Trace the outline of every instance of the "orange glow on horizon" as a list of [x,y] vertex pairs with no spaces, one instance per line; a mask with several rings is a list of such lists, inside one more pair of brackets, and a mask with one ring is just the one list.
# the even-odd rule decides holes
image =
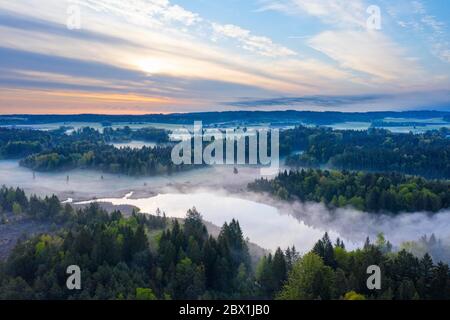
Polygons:
[[111,93],[113,94],[103,93],[96,93],[74,92],[45,92],[46,94],[55,96],[66,97],[71,97],[84,99],[88,99],[109,102],[144,102],[157,103],[164,104],[171,103],[171,99],[162,97],[153,97],[141,96],[133,94],[119,94]]
[[92,114],[130,115],[149,114],[166,114],[174,112],[183,112],[183,111],[172,109],[175,107],[192,106],[192,101],[187,101],[165,97],[153,97],[140,95],[132,93],[128,94],[95,92],[57,91],[16,89],[3,90],[0,94],[0,114],[83,114],[87,113]]

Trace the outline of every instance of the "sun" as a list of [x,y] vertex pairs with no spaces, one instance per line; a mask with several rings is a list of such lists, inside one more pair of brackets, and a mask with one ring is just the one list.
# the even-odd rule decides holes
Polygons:
[[166,60],[158,58],[149,58],[151,59],[146,59],[142,60],[137,63],[139,69],[146,73],[153,74],[169,73],[174,70],[172,69],[174,68],[172,64]]

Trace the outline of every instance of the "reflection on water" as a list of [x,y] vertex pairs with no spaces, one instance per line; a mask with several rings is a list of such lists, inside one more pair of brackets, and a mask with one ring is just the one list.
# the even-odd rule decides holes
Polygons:
[[[84,204],[97,201],[112,203],[116,205],[131,205],[137,207],[144,213],[154,213],[158,208],[171,217],[184,218],[188,209],[195,206],[205,220],[219,226],[234,219],[239,221],[245,237],[264,248],[274,250],[278,247],[286,248],[293,245],[301,252],[309,251],[316,241],[323,236],[325,230],[308,226],[301,221],[288,214],[283,214],[275,207],[253,201],[217,194],[201,192],[185,194],[175,193],[162,194],[152,197],[137,199],[131,199],[129,194],[123,198],[108,198],[82,202],[78,204]],[[339,235],[331,230],[330,235],[334,239]]]
[[186,193],[166,193],[151,197],[133,199],[129,193],[123,198],[108,198],[82,202],[84,204],[97,201],[112,203],[116,205],[130,205],[140,208],[143,213],[154,213],[158,207],[172,217],[184,217],[188,209],[195,206],[205,219],[219,226],[234,219],[239,220],[245,236],[262,247],[272,250],[279,246],[284,248],[294,245],[302,252],[310,250],[315,242],[327,231],[332,239],[339,237],[344,241],[348,249],[353,249],[362,245],[368,235],[373,242],[379,233],[383,233],[387,239],[397,247],[406,241],[417,241],[421,236],[434,234],[444,241],[449,241],[450,219],[450,210],[444,210],[432,215],[422,212],[399,214],[395,216],[383,214],[370,214],[349,208],[343,208],[330,212],[323,204],[278,201],[259,195],[248,193],[241,194],[242,198],[237,195],[215,190],[202,191]]

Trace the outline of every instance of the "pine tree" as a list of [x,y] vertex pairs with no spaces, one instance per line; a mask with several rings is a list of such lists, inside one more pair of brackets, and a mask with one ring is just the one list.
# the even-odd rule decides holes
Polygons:
[[287,268],[285,258],[283,252],[280,248],[278,248],[275,253],[273,258],[272,267],[272,275],[274,279],[274,291],[276,292],[280,290],[285,281],[287,277]]
[[334,251],[333,246],[330,240],[327,232],[326,232],[323,237],[323,238],[318,241],[313,248],[313,252],[319,255],[323,260],[325,264],[326,265],[331,267],[334,268],[336,267],[336,261],[334,255]]

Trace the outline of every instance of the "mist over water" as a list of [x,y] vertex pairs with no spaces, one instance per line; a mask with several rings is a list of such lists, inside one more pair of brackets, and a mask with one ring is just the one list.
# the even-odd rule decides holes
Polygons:
[[0,160],[0,185],[20,187],[30,194],[36,194],[40,196],[55,194],[62,199],[70,197],[77,199],[91,199],[95,197],[101,197],[122,196],[132,190],[136,194],[153,194],[164,188],[169,187],[186,190],[193,188],[203,187],[215,190],[219,183],[221,188],[231,188],[235,190],[244,189],[248,183],[259,177],[259,169],[249,167],[239,168],[239,175],[233,175],[233,167],[228,166],[218,167],[211,166],[183,172],[172,175],[164,175],[149,177],[132,177],[124,175],[104,173],[94,170],[79,169],[61,172],[36,172],[33,179],[33,172],[27,168],[21,167],[16,160]]
[[[398,214],[394,216],[383,214],[370,214],[349,208],[330,211],[323,204],[279,201],[266,195],[247,192],[246,184],[259,177],[259,168],[239,167],[239,174],[233,174],[233,166],[207,167],[177,174],[172,176],[142,177],[137,178],[120,175],[107,174],[92,170],[76,170],[58,173],[36,173],[34,178],[31,170],[19,166],[18,161],[0,161],[0,185],[21,187],[29,194],[36,194],[40,196],[55,194],[62,200],[73,198],[75,202],[97,198],[117,204],[128,204],[138,206],[143,212],[154,213],[158,207],[172,217],[184,217],[188,209],[195,206],[206,220],[220,226],[234,218],[239,220],[245,235],[252,241],[265,248],[273,250],[279,246],[283,248],[294,245],[301,251],[308,251],[325,231],[329,232],[332,239],[339,237],[344,240],[348,249],[361,246],[368,235],[374,241],[378,233],[384,233],[385,238],[397,246],[406,241],[417,241],[421,236],[434,234],[439,238],[450,244],[450,210],[444,210],[433,215],[422,212]],[[123,197],[133,191],[133,197]]]
[[437,237],[445,241],[450,241],[450,210],[448,209],[432,214],[425,212],[401,213],[396,215],[384,214],[371,214],[350,208],[341,208],[330,211],[323,204],[294,202],[290,204],[278,204],[288,212],[308,225],[320,226],[325,229],[330,228],[354,242],[358,243],[362,243],[368,235],[373,241],[379,233],[383,233],[386,239],[397,246],[406,241],[417,241],[421,236],[434,234]]
[[334,241],[337,237],[345,241],[347,249],[353,249],[362,246],[368,235],[374,241],[379,233],[383,233],[388,240],[397,247],[407,241],[417,241],[421,236],[433,234],[444,241],[449,241],[450,219],[450,210],[445,210],[433,215],[421,212],[400,214],[395,216],[383,214],[376,215],[358,211],[350,208],[329,211],[323,204],[294,202],[288,203],[272,199],[258,194],[250,193],[235,194],[222,190],[205,189],[192,191],[186,194],[176,193],[168,188],[163,193],[156,196],[135,199],[129,195],[122,198],[108,198],[82,202],[83,204],[97,201],[112,203],[116,205],[130,205],[138,207],[142,212],[153,213],[159,208],[171,217],[183,218],[189,208],[196,207],[206,220],[220,226],[225,222],[235,219],[239,220],[245,236],[257,244],[267,249],[274,250],[279,246],[283,248],[294,245],[301,252],[305,252],[311,249],[315,242],[327,232]]

